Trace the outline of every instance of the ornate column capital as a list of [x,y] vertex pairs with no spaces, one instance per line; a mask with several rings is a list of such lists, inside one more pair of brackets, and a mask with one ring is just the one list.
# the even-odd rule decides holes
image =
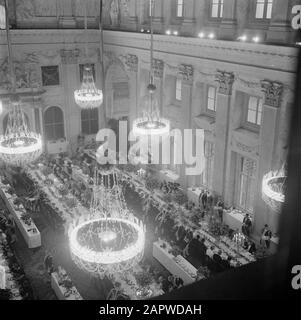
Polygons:
[[164,66],[164,61],[159,59],[153,59],[152,68],[153,66],[154,76],[157,78],[163,78]]
[[80,55],[80,50],[78,49],[61,49],[60,52],[61,59],[63,64],[77,64],[78,62],[78,58]]
[[283,84],[278,82],[275,82],[267,80],[262,80],[264,81],[261,81],[262,90],[265,94],[265,97],[264,104],[275,108],[279,108],[281,103],[281,100],[283,92]]
[[232,93],[232,88],[235,78],[234,73],[220,70],[217,70],[216,79],[216,80],[219,84],[218,92],[221,94],[227,95],[231,95]]
[[193,81],[194,70],[192,65],[182,64],[178,66],[178,72],[177,76],[184,81],[190,82],[194,82]]
[[124,62],[128,70],[132,72],[138,72],[138,57],[135,55],[131,54],[127,54],[125,57],[125,58]]

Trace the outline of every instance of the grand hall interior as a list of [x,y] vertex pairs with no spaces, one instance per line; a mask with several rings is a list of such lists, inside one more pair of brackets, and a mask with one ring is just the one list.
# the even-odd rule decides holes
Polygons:
[[298,64],[301,39],[294,27],[295,21],[300,26],[301,0],[0,0],[0,300],[97,300],[226,299],[255,298],[282,294],[280,287],[284,278],[293,276],[288,271],[300,256],[300,171],[300,96]]

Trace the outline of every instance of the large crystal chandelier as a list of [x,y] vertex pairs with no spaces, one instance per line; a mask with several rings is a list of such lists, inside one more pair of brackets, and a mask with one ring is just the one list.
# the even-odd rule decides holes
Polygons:
[[270,172],[263,177],[262,188],[262,197],[264,201],[268,204],[271,209],[277,212],[280,212],[283,204],[285,200],[286,184],[287,177],[285,167],[284,165],[279,171]]
[[145,230],[143,225],[127,208],[123,195],[121,186],[119,186],[117,172],[107,169],[103,171],[97,170],[94,178],[93,197],[89,216],[84,221],[75,226],[71,226],[69,230],[69,238],[71,255],[73,260],[79,268],[97,277],[103,278],[104,276],[127,271],[136,265],[143,258],[145,239]]
[[75,90],[74,95],[75,100],[76,104],[82,108],[83,109],[90,109],[99,107],[102,104],[103,100],[103,93],[101,90],[97,89],[94,82],[93,72],[91,65],[87,64],[83,66],[83,78],[82,82],[81,87],[79,90]]
[[12,51],[10,37],[7,9],[8,8],[7,1],[5,1],[6,9],[6,24],[7,38],[9,57],[9,64],[12,87],[12,93],[10,96],[7,126],[5,133],[0,136],[0,159],[6,164],[12,166],[22,167],[37,159],[42,154],[42,141],[41,136],[29,130],[26,121],[24,112],[21,107],[21,103],[16,91],[16,82],[12,58]]
[[133,134],[139,136],[143,136],[147,135],[149,136],[158,135],[162,136],[168,134],[170,130],[170,121],[160,116],[160,110],[158,101],[156,95],[156,87],[154,83],[153,57],[153,20],[154,0],[151,0],[150,30],[151,34],[150,62],[150,83],[147,88],[147,93],[142,102],[141,114],[138,118],[134,120],[133,125]]
[[[80,89],[74,91],[74,95],[75,101],[78,106],[83,109],[89,109],[98,108],[103,102],[103,94],[102,90],[97,89],[95,83],[94,79],[92,66],[89,64],[85,64],[83,68],[83,76],[81,85]],[[87,38],[87,3],[85,3],[85,34]],[[86,59],[88,55],[87,52],[87,40],[85,45]]]

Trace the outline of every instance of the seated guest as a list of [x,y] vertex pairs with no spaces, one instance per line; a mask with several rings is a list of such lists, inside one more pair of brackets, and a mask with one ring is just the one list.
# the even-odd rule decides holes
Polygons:
[[45,256],[44,263],[45,268],[50,275],[54,270],[53,261],[53,257],[49,254],[48,254]]
[[192,240],[193,236],[193,233],[190,231],[188,231],[185,236],[184,239],[185,247],[183,251],[183,256],[186,257],[188,256],[189,245],[191,240]]
[[249,237],[251,232],[252,224],[252,222],[250,218],[249,214],[246,214],[246,215],[243,220],[242,228],[242,232],[245,236]]
[[175,280],[175,282],[176,288],[180,288],[184,286],[184,281],[179,277],[178,276]]
[[228,260],[222,260],[221,264],[224,270],[230,269],[231,267],[231,261],[232,259],[229,255],[227,259]]
[[200,239],[200,235],[196,235],[196,237],[193,237],[191,240],[189,244],[189,248],[188,251],[190,255],[198,255],[199,251]]
[[215,250],[214,246],[212,246],[206,250],[206,255],[210,258],[212,258],[214,254],[214,248]]
[[205,240],[206,242],[205,238],[202,238],[200,242],[200,247],[199,245],[202,255],[203,253],[206,254],[207,248],[206,244],[205,246]]
[[216,263],[220,263],[222,262],[222,258],[221,257],[222,251],[220,250],[216,253],[214,253],[212,258]]
[[205,239],[203,239],[205,238],[201,239],[199,246],[199,252],[201,259],[202,263],[205,263],[206,259],[206,255],[207,247],[205,244]]
[[178,246],[182,249],[186,246],[186,242],[185,244],[184,240],[186,233],[186,232],[185,228],[181,225],[180,228],[179,226],[176,232],[176,242]]
[[167,279],[162,276],[160,276],[158,280],[161,286],[161,288],[165,293],[169,292],[171,284],[168,280],[169,279]]
[[252,241],[250,241],[248,249],[248,252],[251,254],[255,254],[257,249],[256,250],[256,246],[254,242]]

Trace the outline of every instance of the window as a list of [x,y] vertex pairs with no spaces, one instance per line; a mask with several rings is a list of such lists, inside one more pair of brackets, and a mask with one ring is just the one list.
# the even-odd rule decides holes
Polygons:
[[214,18],[222,18],[223,16],[223,14],[224,0],[212,0],[211,5],[211,17]]
[[271,19],[272,15],[273,0],[257,0],[256,7],[256,13],[255,15],[256,19]]
[[177,0],[177,17],[183,17],[184,9],[184,0]]
[[216,112],[216,100],[217,92],[216,87],[211,86],[210,85],[208,89],[207,104],[207,110],[211,111]]
[[114,100],[119,99],[125,99],[129,98],[129,87],[128,82],[115,82],[112,84],[113,88],[113,96]]
[[238,206],[244,210],[249,212],[253,212],[253,206],[256,184],[256,162],[252,160],[247,158],[241,157],[239,163],[239,177],[238,196],[239,194],[238,201]]
[[214,145],[212,142],[208,141],[204,141],[204,147],[205,165],[204,170],[201,176],[201,185],[209,189],[212,189],[213,174],[214,156]]
[[[81,64],[79,65],[80,77],[80,81],[81,83],[83,79],[83,75],[84,67],[87,65],[85,64]],[[96,81],[95,69],[95,65],[94,64],[90,64],[88,65],[92,68],[92,72],[94,81]]]
[[176,100],[181,101],[182,99],[182,81],[181,79],[177,79],[176,82]]
[[51,141],[55,141],[64,138],[64,119],[62,110],[58,107],[56,106],[52,106],[54,107],[50,107],[45,111],[44,116],[44,120],[45,132],[46,140]]
[[59,74],[59,70],[58,66],[43,66],[42,68],[41,66],[42,76],[42,82],[43,86],[55,86],[60,84]]
[[263,101],[261,98],[255,97],[250,97],[249,99],[247,117],[247,122],[253,124],[260,126],[261,125],[262,117],[263,105]]
[[95,109],[86,109],[81,111],[81,121],[82,133],[87,135],[96,134],[98,131],[98,113],[99,109],[97,108],[93,108]]
[[4,6],[0,5],[0,29],[6,29],[6,13],[5,8]]

